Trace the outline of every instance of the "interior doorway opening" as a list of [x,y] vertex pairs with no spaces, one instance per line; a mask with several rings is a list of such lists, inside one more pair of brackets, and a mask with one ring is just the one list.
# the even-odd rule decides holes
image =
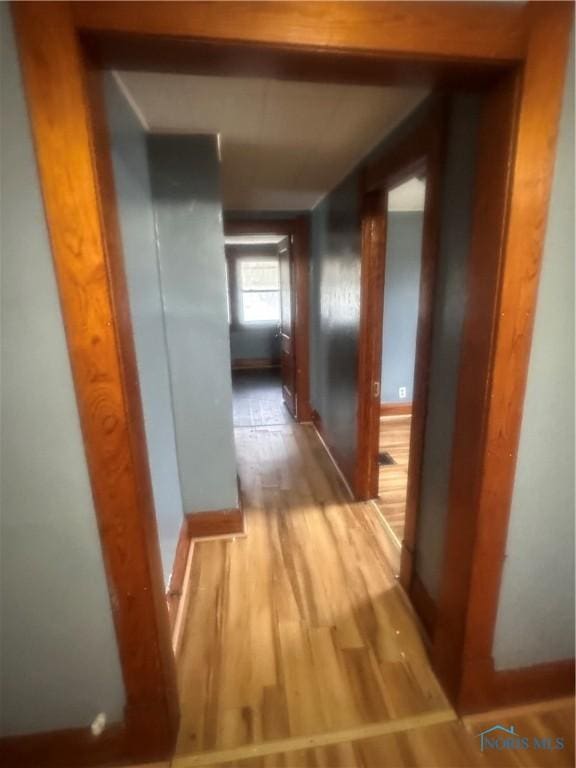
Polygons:
[[307,215],[281,219],[240,216],[225,214],[224,228],[229,306],[230,343],[234,404],[234,426],[254,426],[311,421],[309,370],[309,223]]
[[[142,449],[142,417],[134,374],[134,355],[129,325],[121,311],[124,288],[115,207],[98,99],[87,98],[83,83],[98,87],[100,74],[90,70],[104,64],[176,68],[206,62],[206,47],[210,45],[213,66],[246,70],[251,61],[284,63],[286,71],[314,69],[367,78],[429,73],[439,82],[466,74],[487,75],[490,87],[483,113],[476,212],[471,256],[474,272],[467,314],[453,469],[454,489],[442,611],[444,637],[435,656],[450,674],[450,693],[461,704],[484,692],[483,702],[494,700],[493,690],[481,691],[491,650],[518,436],[545,219],[568,26],[563,4],[544,4],[534,13],[503,8],[487,16],[485,8],[457,7],[438,16],[431,26],[429,11],[415,4],[408,10],[412,21],[406,34],[398,34],[397,8],[362,8],[344,25],[340,14],[327,12],[324,30],[313,16],[303,20],[299,7],[275,8],[282,18],[272,25],[265,13],[248,25],[239,4],[212,16],[185,8],[154,9],[147,17],[128,14],[122,4],[78,4],[71,10],[57,3],[46,10],[32,3],[17,7],[23,58],[41,173],[85,441],[91,457],[91,472],[109,581],[114,598],[119,649],[129,701],[141,704],[127,712],[129,728],[118,730],[121,755],[158,756],[172,737],[178,716],[154,538],[146,458]],[[114,429],[102,429],[102,419],[92,406],[104,380],[106,384]],[[111,455],[124,459],[122,473],[108,471]],[[477,546],[472,529],[492,545],[489,551]],[[69,189],[61,180],[74,179],[74,205],[70,205]],[[482,488],[470,481],[481,466],[483,474]],[[519,392],[519,406],[510,409],[510,393]],[[245,46],[229,42],[231,27]],[[301,37],[294,41],[295,17],[297,13]],[[489,537],[483,534],[496,522],[498,530]],[[81,259],[71,246],[82,244]],[[95,284],[95,274],[110,277]],[[142,653],[134,654],[135,638]]]
[[390,187],[385,196],[386,236],[383,296],[382,341],[380,391],[380,410],[378,452],[378,492],[377,503],[393,541],[399,551],[404,534],[406,503],[410,458],[410,446],[421,272],[424,210],[426,187],[425,168],[410,174],[408,178]]
[[292,321],[293,313],[292,262],[290,256],[290,237],[282,234],[228,235],[225,240],[233,397],[233,419],[235,428],[269,426],[291,423],[295,415],[293,327]]

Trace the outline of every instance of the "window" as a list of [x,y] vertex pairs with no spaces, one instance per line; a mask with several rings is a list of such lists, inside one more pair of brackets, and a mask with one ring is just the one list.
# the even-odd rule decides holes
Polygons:
[[239,320],[241,324],[276,324],[280,322],[279,267],[278,260],[271,258],[262,259],[254,258],[243,258],[238,260],[238,308]]

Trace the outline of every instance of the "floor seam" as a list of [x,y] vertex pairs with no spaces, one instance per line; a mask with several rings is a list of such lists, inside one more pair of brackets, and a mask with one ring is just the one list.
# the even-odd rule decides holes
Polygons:
[[451,722],[457,722],[458,718],[454,710],[450,708],[422,713],[408,717],[374,723],[363,724],[345,729],[306,736],[299,736],[261,742],[257,744],[250,744],[224,749],[177,756],[172,763],[173,768],[195,768],[199,766],[215,765],[240,760],[291,752],[349,742],[353,742]]

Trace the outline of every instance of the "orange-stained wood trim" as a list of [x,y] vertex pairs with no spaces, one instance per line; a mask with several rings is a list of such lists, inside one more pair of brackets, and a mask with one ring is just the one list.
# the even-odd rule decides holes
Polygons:
[[233,509],[217,510],[186,514],[186,519],[189,537],[192,539],[211,538],[215,537],[240,535],[245,533],[245,524],[243,512],[241,508],[235,508]]
[[412,412],[412,403],[410,402],[405,403],[395,402],[380,402],[380,415],[383,416],[410,415]]
[[490,81],[502,68],[502,62],[495,60],[480,68],[475,61],[449,61],[442,59],[390,58],[376,52],[355,52],[304,47],[290,47],[249,43],[219,42],[194,39],[156,37],[147,35],[136,36],[123,32],[83,33],[83,41],[93,60],[100,68],[230,77],[255,77],[294,81],[385,86],[389,85],[432,87],[478,87]]
[[309,305],[310,301],[309,280],[309,224],[307,215],[289,219],[273,219],[259,218],[241,219],[225,218],[224,229],[226,236],[258,234],[284,235],[293,237],[290,252],[293,263],[294,285],[295,290],[294,303],[294,339],[296,418],[299,422],[311,421],[311,411],[309,390],[310,372],[309,349]]
[[[445,562],[439,599],[438,622],[433,655],[443,683],[454,695],[458,688],[462,669],[453,661],[462,654],[471,572],[471,559],[475,542],[477,497],[485,448],[484,438],[487,400],[489,396],[491,356],[493,352],[494,332],[498,322],[498,289],[502,266],[510,176],[510,159],[514,146],[514,134],[520,73],[510,73],[494,88],[484,95],[479,127],[476,185],[469,262],[467,313],[462,333],[461,354],[455,420],[449,505],[446,529]],[[460,514],[462,509],[467,509],[469,514]]]
[[509,706],[575,695],[575,660],[571,659],[539,664],[528,667],[505,670],[495,670],[492,658],[481,661],[471,662],[466,665],[460,697],[460,712],[464,714],[486,711],[491,708]]
[[481,684],[481,675],[469,677],[467,666],[485,665],[491,658],[509,520],[539,278],[551,185],[573,10],[569,3],[542,3],[530,8],[532,23],[526,63],[518,83],[518,98],[515,80],[506,80],[487,98],[481,135],[481,167],[477,188],[469,289],[469,308],[465,322],[455,427],[453,465],[448,515],[446,549],[439,604],[439,623],[433,658],[448,691],[461,702],[475,695],[469,687]]
[[68,768],[72,765],[76,768],[103,765],[121,765],[130,760],[130,754],[127,750],[127,735],[123,724],[109,724],[101,735],[95,738],[89,728],[81,728],[29,734],[20,736],[4,737],[0,739],[0,763],[8,768]]
[[169,582],[166,593],[166,598],[170,622],[171,633],[173,634],[175,624],[183,589],[184,579],[190,546],[190,538],[188,521],[183,519],[176,548],[173,567],[170,576]]
[[126,694],[126,721],[127,753],[135,759],[163,757],[172,751],[178,727],[178,699],[146,450],[133,342],[122,263],[109,151],[106,144],[105,121],[97,81],[87,76],[67,4],[17,3],[12,6],[36,147],[37,158],[84,441],[110,593]]
[[136,14],[131,2],[75,2],[73,8],[77,26],[83,30],[117,32],[141,35],[158,35],[177,40],[189,38],[208,41],[220,41],[304,47],[348,53],[367,53],[375,57],[403,57],[490,62],[514,61],[522,58],[525,42],[526,16],[524,7],[516,3],[471,4],[444,2],[433,3],[413,2],[297,2],[148,2],[140,4]]

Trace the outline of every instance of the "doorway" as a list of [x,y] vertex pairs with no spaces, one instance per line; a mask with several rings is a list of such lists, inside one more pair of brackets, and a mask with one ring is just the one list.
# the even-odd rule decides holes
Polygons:
[[[155,560],[149,486],[129,324],[120,308],[125,306],[120,247],[115,224],[115,204],[97,94],[86,99],[85,82],[99,83],[90,66],[111,60],[182,69],[196,64],[247,69],[252,61],[275,63],[277,71],[320,72],[369,80],[427,73],[440,82],[443,76],[460,77],[463,73],[490,76],[483,116],[478,200],[471,259],[474,271],[467,314],[457,422],[452,509],[468,510],[452,522],[445,564],[444,655],[448,689],[459,702],[482,689],[484,676],[470,674],[472,663],[489,659],[507,523],[539,267],[571,9],[561,3],[539,4],[534,13],[506,7],[490,9],[459,5],[435,15],[419,4],[407,4],[404,27],[399,26],[395,4],[354,4],[323,10],[303,16],[299,4],[274,5],[274,19],[265,11],[247,20],[245,4],[234,4],[207,14],[207,7],[149,5],[146,14],[136,15],[123,4],[64,4],[20,4],[15,7],[42,182],[93,485],[111,590],[117,597],[116,612],[120,653],[130,705],[127,715],[129,741],[120,731],[118,752],[151,759],[165,753],[175,730],[177,706],[158,568]],[[480,549],[474,533],[485,534],[496,519],[498,536],[478,536],[497,545]],[[109,472],[111,459],[117,457],[123,472]],[[480,487],[469,479],[482,476]]]
[[235,426],[251,426],[287,423],[291,421],[306,422],[312,417],[309,396],[309,225],[307,216],[277,220],[235,218],[227,216],[224,224],[227,264]]
[[228,236],[225,240],[233,397],[233,413],[234,427],[256,427],[290,423],[294,416],[294,356],[293,352],[292,303],[295,298],[292,286],[292,266],[289,237],[285,235],[250,235]]
[[425,168],[387,190],[386,197],[386,239],[385,252],[380,394],[380,419],[378,453],[378,496],[376,502],[395,545],[399,551],[404,534],[405,514],[410,458],[410,444],[420,286],[423,224],[426,183]]

